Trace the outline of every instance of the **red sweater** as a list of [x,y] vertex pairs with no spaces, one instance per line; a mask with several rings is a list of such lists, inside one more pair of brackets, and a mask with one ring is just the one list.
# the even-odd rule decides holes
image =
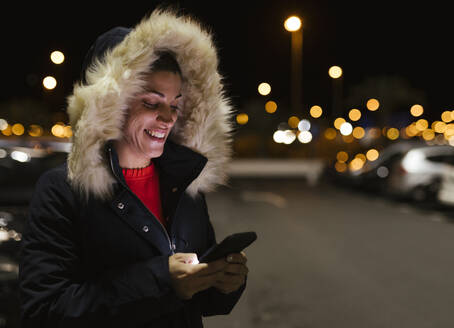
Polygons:
[[135,169],[122,169],[126,182],[129,187],[138,197],[144,204],[163,225],[163,226],[167,228],[167,222],[163,216],[160,196],[159,175],[155,166],[152,161],[151,164],[145,168]]

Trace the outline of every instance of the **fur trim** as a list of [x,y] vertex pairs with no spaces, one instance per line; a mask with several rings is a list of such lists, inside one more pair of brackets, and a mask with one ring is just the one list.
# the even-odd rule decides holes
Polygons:
[[196,22],[187,17],[179,16],[167,11],[156,11],[144,19],[116,46],[105,54],[103,59],[92,64],[86,74],[87,85],[75,84],[73,93],[68,100],[68,112],[74,132],[72,149],[68,159],[69,179],[72,185],[84,194],[93,194],[103,199],[107,198],[112,194],[114,179],[107,164],[103,153],[105,144],[108,140],[121,138],[128,99],[141,90],[143,83],[140,77],[141,73],[148,71],[150,65],[156,58],[155,53],[160,50],[168,50],[174,53],[182,71],[184,100],[182,113],[175,124],[170,137],[173,141],[186,146],[208,158],[207,164],[197,179],[186,190],[193,195],[200,191],[205,192],[213,190],[216,185],[226,183],[226,166],[231,156],[231,134],[232,128],[229,122],[232,111],[231,106],[224,95],[221,77],[217,71],[218,63],[216,50],[209,34]]

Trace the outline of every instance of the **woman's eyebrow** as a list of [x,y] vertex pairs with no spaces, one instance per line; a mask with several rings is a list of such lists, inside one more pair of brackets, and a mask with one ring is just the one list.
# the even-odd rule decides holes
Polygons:
[[[157,95],[163,98],[165,98],[165,95],[162,93],[153,89],[145,89],[146,93],[152,93]],[[176,99],[182,97],[182,94],[178,94],[175,98]]]

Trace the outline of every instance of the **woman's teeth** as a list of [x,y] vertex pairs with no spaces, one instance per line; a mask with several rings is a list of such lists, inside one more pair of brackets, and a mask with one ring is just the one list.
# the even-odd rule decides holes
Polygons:
[[145,131],[149,136],[159,138],[163,138],[165,137],[165,133],[152,130],[151,131],[147,129],[145,129]]

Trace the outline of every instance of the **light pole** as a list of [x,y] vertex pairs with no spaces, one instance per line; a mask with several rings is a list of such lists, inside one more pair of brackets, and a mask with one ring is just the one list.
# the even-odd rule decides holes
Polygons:
[[340,66],[332,66],[328,71],[329,76],[332,78],[332,87],[333,97],[332,102],[333,100],[332,107],[332,115],[333,117],[337,117],[341,116],[342,98],[342,80],[343,72]]
[[291,108],[293,113],[297,113],[302,110],[302,57],[303,35],[302,23],[301,19],[297,16],[292,16],[287,18],[284,24],[285,29],[291,33]]

